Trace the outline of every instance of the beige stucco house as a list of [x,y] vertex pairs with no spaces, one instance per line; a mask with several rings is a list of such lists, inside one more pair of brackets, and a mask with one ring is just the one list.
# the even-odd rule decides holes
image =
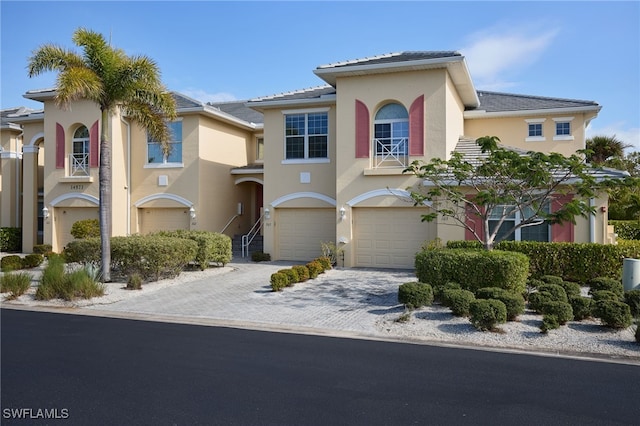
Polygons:
[[[241,102],[205,104],[176,93],[179,119],[171,125],[175,136],[174,150],[165,158],[137,125],[121,115],[111,116],[113,149],[113,235],[127,235],[165,229],[195,229],[223,232],[231,236],[247,234],[254,226],[264,237],[264,250],[275,260],[309,261],[321,253],[321,242],[333,242],[343,248],[345,266],[374,267],[412,267],[415,253],[427,241],[439,238],[444,241],[469,238],[464,229],[443,221],[424,223],[419,220],[428,207],[416,208],[407,200],[407,188],[419,184],[415,177],[401,173],[413,159],[447,158],[453,150],[468,149],[468,142],[485,135],[497,135],[504,144],[520,149],[570,154],[585,147],[585,128],[602,108],[596,102],[478,91],[474,86],[464,57],[456,52],[404,52],[320,66],[313,72],[326,83],[320,86]],[[0,199],[1,226],[23,227],[23,250],[28,251],[38,242],[50,243],[58,252],[73,237],[68,233],[73,222],[86,218],[97,218],[98,192],[97,174],[100,115],[96,105],[80,101],[64,112],[54,105],[55,90],[26,92],[25,97],[43,102],[42,111],[19,109],[2,111],[2,175]],[[514,236],[519,239],[535,238],[548,241],[609,242],[605,198],[591,200],[599,212],[596,216],[561,226],[542,225],[533,233]]]

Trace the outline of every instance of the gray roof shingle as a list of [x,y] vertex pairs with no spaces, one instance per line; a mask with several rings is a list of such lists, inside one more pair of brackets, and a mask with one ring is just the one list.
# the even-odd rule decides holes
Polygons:
[[424,60],[461,56],[462,56],[459,52],[453,51],[406,51],[400,52],[392,53],[339,62],[318,66],[317,69],[344,68],[352,66],[375,65],[391,63],[397,63]]
[[590,107],[598,108],[599,104],[593,101],[558,98],[536,96],[515,94],[484,91],[477,91],[481,105],[474,110],[483,110],[487,112],[519,111],[530,110],[538,110],[562,108],[567,108]]
[[246,101],[232,101],[228,102],[209,102],[208,105],[228,114],[250,123],[259,124],[264,122],[263,114],[246,106]]
[[256,103],[266,101],[276,101],[299,100],[312,99],[316,98],[319,99],[324,96],[336,94],[336,89],[332,86],[326,85],[293,91],[255,98],[248,101],[251,103]]

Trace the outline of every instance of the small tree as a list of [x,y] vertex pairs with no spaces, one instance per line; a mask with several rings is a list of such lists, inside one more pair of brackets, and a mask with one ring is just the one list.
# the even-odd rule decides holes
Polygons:
[[[608,179],[596,179],[580,152],[569,157],[557,153],[523,152],[498,146],[499,138],[495,136],[485,136],[476,141],[482,152],[476,157],[467,158],[460,152],[453,152],[449,160],[433,159],[427,163],[416,160],[403,172],[412,173],[422,180],[422,184],[409,190],[415,206],[430,205],[432,212],[422,215],[422,220],[429,222],[441,217],[453,219],[454,224],[465,228],[490,251],[495,244],[508,237],[518,229],[541,224],[545,222],[554,223],[575,222],[576,215],[586,217],[595,212],[587,200],[615,181]],[[549,207],[552,203],[570,193],[573,198],[558,205],[552,211]],[[516,214],[520,214],[521,220],[510,227],[508,219]],[[490,221],[496,225],[490,228]]]

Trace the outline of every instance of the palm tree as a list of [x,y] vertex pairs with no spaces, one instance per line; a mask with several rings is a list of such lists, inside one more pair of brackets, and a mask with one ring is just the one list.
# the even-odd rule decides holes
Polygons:
[[58,107],[67,109],[72,101],[80,99],[88,99],[99,105],[101,112],[101,124],[99,174],[99,208],[102,272],[102,279],[106,282],[110,282],[110,250],[112,199],[112,192],[110,124],[111,115],[118,110],[140,124],[156,140],[161,142],[165,153],[169,150],[169,141],[172,136],[166,122],[175,118],[176,108],[174,99],[161,83],[159,70],[155,62],[146,56],[127,56],[122,50],[111,47],[101,34],[80,27],[73,34],[72,41],[83,50],[82,55],[49,43],[44,45],[34,51],[28,62],[28,76],[33,77],[47,71],[58,71],[55,102]]
[[624,149],[631,147],[620,140],[614,135],[612,136],[595,136],[586,140],[586,148],[589,152],[586,159],[591,163],[601,165],[606,161],[614,157],[620,158],[624,156]]

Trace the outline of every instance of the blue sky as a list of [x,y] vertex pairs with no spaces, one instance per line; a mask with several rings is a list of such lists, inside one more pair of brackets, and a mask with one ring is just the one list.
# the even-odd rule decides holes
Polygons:
[[312,73],[318,65],[405,50],[458,50],[465,56],[477,89],[597,101],[603,108],[588,130],[588,135],[615,135],[640,152],[640,1],[610,2],[463,2],[455,1],[369,2],[365,1],[323,2],[222,2],[210,1],[176,2],[171,1],[107,2],[88,1],[46,2],[0,0],[1,29],[0,84],[2,109],[19,106],[41,109],[41,104],[21,97],[28,90],[54,87],[56,74],[48,73],[30,80],[25,73],[30,53],[42,44],[51,43],[77,50],[71,41],[73,31],[81,26],[100,32],[129,55],[144,54],[158,62],[165,86],[204,102],[244,99],[322,85],[323,81]]

